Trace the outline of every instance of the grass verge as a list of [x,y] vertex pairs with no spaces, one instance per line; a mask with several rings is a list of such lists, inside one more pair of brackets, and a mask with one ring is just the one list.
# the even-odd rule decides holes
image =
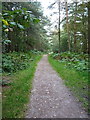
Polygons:
[[30,64],[30,68],[29,66],[27,69],[20,71],[19,71],[10,77],[11,81],[13,81],[11,85],[8,87],[3,88],[3,98],[2,107],[3,105],[2,110],[2,117],[5,118],[22,118],[24,117],[24,113],[25,111],[26,105],[29,101],[30,89],[31,91],[32,85],[32,81],[35,71],[37,63],[41,58],[41,56],[35,56],[34,61],[33,60]]
[[65,67],[65,63],[61,63],[61,62],[56,60],[49,56],[48,58],[49,62],[56,71],[64,81],[65,85],[70,88],[70,91],[71,89],[73,93],[78,99],[82,104],[82,105],[85,109],[87,112],[88,108],[88,72],[83,72],[77,71],[74,69],[67,68]]

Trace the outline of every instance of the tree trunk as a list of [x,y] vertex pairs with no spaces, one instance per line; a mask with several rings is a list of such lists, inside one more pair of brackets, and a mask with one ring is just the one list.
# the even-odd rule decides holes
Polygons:
[[10,30],[8,33],[8,39],[11,40],[11,44],[7,46],[9,47],[5,49],[7,49],[6,52],[8,50],[9,53],[11,51],[12,53],[14,49],[13,46],[13,41],[12,37],[13,39],[12,32]]
[[65,0],[65,4],[66,12],[66,23],[67,27],[68,39],[68,46],[70,52],[70,36],[69,29],[68,16],[68,5],[67,0]]
[[[88,2],[88,54],[90,55],[90,47],[89,49],[90,45],[90,2]],[[90,56],[89,56],[89,57],[90,57]]]
[[58,4],[59,8],[59,54],[60,52],[60,0],[59,0]]
[[76,28],[76,21],[77,9],[77,2],[75,2],[75,7],[74,20],[74,52],[78,51],[77,50],[77,48],[76,43],[77,45],[76,38],[76,31],[77,33]]
[[[87,34],[85,22],[85,16],[84,11],[82,15],[83,21],[82,20],[85,31],[84,29],[82,33],[83,33],[83,52],[86,53],[88,52],[87,48],[88,50],[87,41]],[[84,2],[81,3],[84,4]],[[88,17],[89,17],[89,16],[88,15]]]

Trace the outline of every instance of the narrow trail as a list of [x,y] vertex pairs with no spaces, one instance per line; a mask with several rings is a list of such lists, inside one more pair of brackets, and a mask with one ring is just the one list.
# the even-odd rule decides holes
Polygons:
[[64,84],[63,81],[52,68],[49,63],[47,55],[44,55],[40,62],[38,64],[35,75],[33,83],[33,88],[31,92],[30,100],[30,104],[28,105],[28,109],[26,113],[26,118],[86,118],[88,117],[86,113],[81,108],[78,102],[77,103],[74,97],[73,97],[71,93],[68,89]]

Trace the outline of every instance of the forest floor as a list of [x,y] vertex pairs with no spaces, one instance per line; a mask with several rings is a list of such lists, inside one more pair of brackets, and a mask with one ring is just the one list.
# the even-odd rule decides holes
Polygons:
[[87,118],[88,116],[86,112],[82,108],[80,104],[72,94],[69,89],[65,86],[63,81],[54,70],[53,70],[48,61],[48,56],[46,55],[44,55],[40,62],[38,64],[35,75],[33,82],[33,86],[30,97],[30,103],[28,105],[28,111],[27,109],[25,118]]

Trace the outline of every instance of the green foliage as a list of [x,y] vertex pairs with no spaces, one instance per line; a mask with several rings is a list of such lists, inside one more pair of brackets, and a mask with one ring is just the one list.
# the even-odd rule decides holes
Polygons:
[[[88,46],[88,4],[90,4],[86,1],[88,0],[83,0],[85,1],[77,2],[72,1],[70,4],[68,1],[66,5],[64,1],[63,3],[61,0],[61,3],[64,7],[61,9],[60,9],[63,14],[64,14],[63,18],[61,17],[60,27],[61,25],[60,29],[60,52],[64,52],[69,50],[69,51],[73,52],[77,52],[79,53],[83,52],[84,53],[88,53],[89,49],[88,48],[89,44]],[[52,32],[52,33],[50,37],[52,37],[50,39],[52,40],[53,44],[51,47],[53,52],[55,52],[59,51],[59,36],[58,38],[59,33],[58,29],[59,28],[55,27]],[[58,24],[58,22],[56,21],[52,22],[57,26]],[[57,10],[58,12],[60,11],[58,10]]]
[[4,20],[3,18],[2,22],[3,20],[4,25],[8,26],[9,25],[7,21],[8,20]]
[[7,72],[5,71],[10,72],[14,71],[13,66],[14,68],[14,63],[12,61],[10,56],[4,55],[3,56],[2,67],[3,73],[4,71]]
[[2,55],[2,72],[12,73],[17,71],[20,70],[26,69],[26,68],[30,66],[30,63],[35,59],[33,58],[37,55],[41,55],[43,53],[41,51],[35,50],[31,50],[31,51],[26,53],[20,52],[7,53]]
[[[68,51],[68,40],[67,42],[68,38],[67,33],[65,31],[61,31],[60,42],[60,52],[63,52]],[[52,47],[52,51],[57,53],[59,51],[59,47],[58,43],[59,45],[58,36],[56,35],[51,36],[52,38],[52,43],[53,43]]]
[[30,51],[34,54],[37,54],[40,55],[44,53],[36,49]]
[[23,25],[17,24],[17,25],[20,29],[24,29]]
[[15,72],[19,70],[22,70],[27,68],[27,66],[28,68],[31,61],[32,57],[33,58],[31,51],[30,53],[20,53],[15,52],[11,53],[7,53],[2,55],[2,71],[5,72],[11,72],[9,73]]
[[83,53],[79,54],[71,52],[64,52],[62,53],[58,54],[60,53],[55,54],[57,53],[52,54],[52,57],[58,60],[60,61],[58,62],[65,63],[65,67],[67,67],[68,69],[68,67],[73,69],[74,68],[79,71],[90,71],[90,68],[88,66],[88,54],[81,54]]
[[[45,31],[44,27],[47,23],[43,22],[45,21],[45,17],[43,16],[43,12],[42,12],[40,3],[38,2],[9,2],[7,5],[7,2],[3,2],[2,5],[2,31],[3,45],[2,43],[3,48],[3,52],[9,52],[18,51],[25,52],[29,50],[34,49],[43,50],[44,48],[47,49],[48,44],[45,44],[46,37],[46,29]],[[10,40],[11,42],[6,45],[4,41],[7,41],[5,40]],[[45,45],[45,48],[44,46]]]
[[[81,52],[88,53],[88,43],[87,45],[88,41],[88,28],[87,30],[88,26],[88,10],[87,6],[88,2],[85,0],[81,2],[79,2],[75,3],[77,2],[68,3],[69,6],[68,9],[69,7],[68,11],[68,15],[69,29],[70,41],[71,51],[72,51],[76,52],[75,51],[80,53]],[[64,17],[64,20],[63,27],[65,33],[67,31],[67,27],[66,20]]]
[[3,42],[6,46],[7,45],[12,42],[9,40],[3,40]]
[[33,18],[33,22],[36,23],[40,22],[40,20],[35,18],[34,20]]

